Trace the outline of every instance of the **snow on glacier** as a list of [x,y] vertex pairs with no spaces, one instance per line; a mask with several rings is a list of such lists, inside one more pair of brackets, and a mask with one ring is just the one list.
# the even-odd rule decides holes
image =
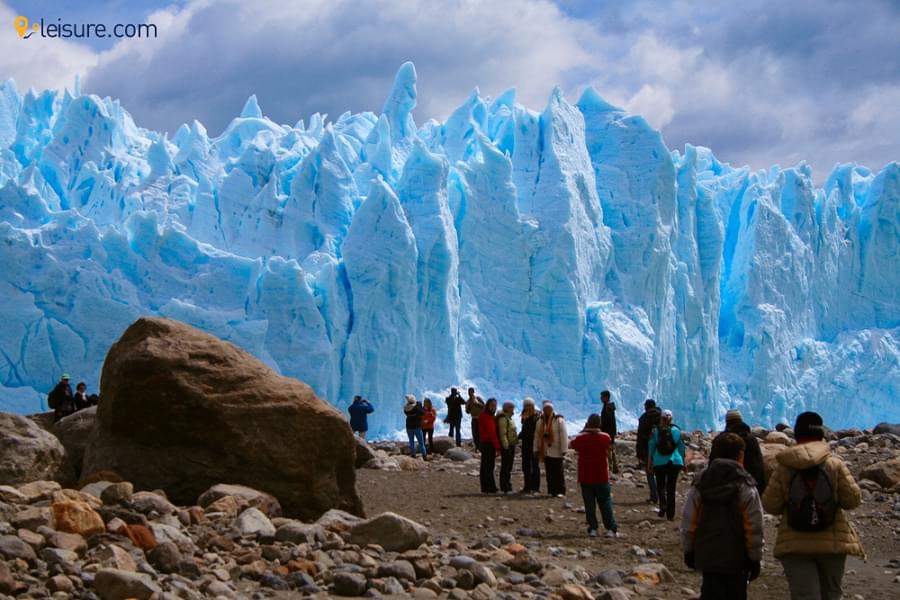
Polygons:
[[814,187],[809,166],[757,172],[720,163],[705,147],[671,151],[646,120],[607,103],[591,88],[573,105],[556,89],[541,113],[519,105],[513,88],[491,101],[475,89],[444,122],[414,123],[417,96],[415,67],[402,65],[380,114],[316,115],[292,125],[271,122],[253,95],[221,135],[212,137],[200,122],[182,125],[171,137],[138,127],[117,101],[78,93],[19,92],[12,80],[0,84],[0,388],[2,409],[22,413],[41,410],[46,393],[64,370],[96,390],[105,352],[129,323],[142,314],[162,314],[194,325],[247,349],[280,373],[302,379],[342,410],[356,393],[373,400],[372,433],[387,436],[403,428],[402,395],[444,394],[449,386],[475,385],[483,396],[551,398],[568,418],[578,421],[597,408],[599,390],[612,389],[623,425],[634,420],[646,397],[656,397],[686,427],[714,427],[728,408],[739,407],[752,422],[790,421],[802,409],[819,410],[834,427],[900,419],[900,163],[890,163],[877,173],[856,165],[838,165],[822,188]]

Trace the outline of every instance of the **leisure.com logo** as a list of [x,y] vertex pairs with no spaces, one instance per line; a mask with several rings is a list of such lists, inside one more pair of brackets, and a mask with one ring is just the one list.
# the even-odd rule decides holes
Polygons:
[[25,16],[19,15],[13,21],[14,28],[21,39],[26,40],[37,34],[38,37],[47,38],[72,39],[103,38],[157,38],[157,26],[152,23],[116,23],[110,27],[102,23],[78,23],[64,22],[60,17],[54,21],[45,21],[44,17],[32,22]]

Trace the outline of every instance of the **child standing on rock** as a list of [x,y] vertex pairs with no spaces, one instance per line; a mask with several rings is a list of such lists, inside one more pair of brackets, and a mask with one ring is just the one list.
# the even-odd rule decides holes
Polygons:
[[618,530],[612,507],[611,486],[609,480],[609,452],[612,445],[612,437],[601,430],[601,416],[593,413],[588,419],[583,431],[570,442],[569,447],[578,453],[578,480],[582,491],[589,536],[596,537],[598,533],[598,525],[595,508],[599,505],[604,526],[607,530],[606,537],[614,538],[618,537]]

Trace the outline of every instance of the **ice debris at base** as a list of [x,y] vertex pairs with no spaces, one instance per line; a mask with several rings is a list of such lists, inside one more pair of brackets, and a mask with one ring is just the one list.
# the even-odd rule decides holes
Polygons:
[[413,123],[417,73],[410,63],[403,65],[381,113],[344,114],[332,121],[319,114],[290,126],[266,119],[254,96],[218,138],[196,121],[169,137],[139,128],[116,100],[46,92],[20,94],[10,79],[0,89],[0,409],[33,412],[64,369],[96,388],[107,348],[136,317],[149,313],[175,317],[238,344],[284,374],[300,378],[343,410],[355,393],[375,402],[371,434],[382,435],[402,429],[402,397],[471,382],[483,396],[553,398],[559,411],[576,421],[596,409],[599,390],[612,389],[623,423],[637,416],[646,397],[656,397],[687,427],[713,427],[729,407],[740,407],[748,420],[772,424],[806,408],[821,411],[833,427],[900,419],[900,163],[890,163],[877,174],[856,165],[837,166],[822,190],[813,186],[809,166],[758,172],[721,163],[704,147],[671,152],[644,119],[610,105],[590,88],[572,105],[555,89],[541,114],[516,104],[514,89],[491,101],[475,90],[445,122]]

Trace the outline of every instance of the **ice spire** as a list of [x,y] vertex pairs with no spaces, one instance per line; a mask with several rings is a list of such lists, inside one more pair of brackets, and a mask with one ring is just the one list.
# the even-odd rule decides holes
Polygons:
[[413,62],[405,62],[399,69],[395,77],[394,83],[390,93],[385,102],[382,113],[388,118],[392,139],[396,141],[404,139],[414,134],[416,127],[411,112],[416,107],[417,93],[416,86],[417,76]]

